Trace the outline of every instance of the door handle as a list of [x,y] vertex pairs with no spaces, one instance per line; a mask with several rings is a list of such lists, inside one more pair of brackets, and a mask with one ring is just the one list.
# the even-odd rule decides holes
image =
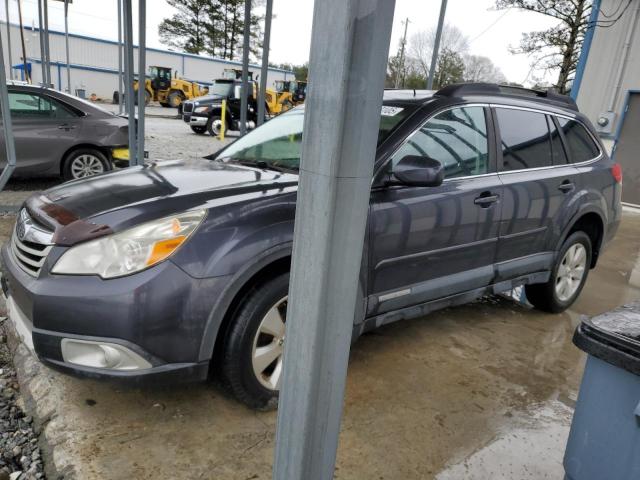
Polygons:
[[499,196],[490,192],[484,192],[478,197],[474,199],[474,203],[482,207],[483,208],[487,208],[499,200]]
[[67,124],[63,124],[58,126],[58,129],[63,130],[70,130],[75,129],[75,126]]
[[564,180],[558,187],[559,190],[564,193],[568,193],[574,190],[575,188],[575,184],[568,180]]

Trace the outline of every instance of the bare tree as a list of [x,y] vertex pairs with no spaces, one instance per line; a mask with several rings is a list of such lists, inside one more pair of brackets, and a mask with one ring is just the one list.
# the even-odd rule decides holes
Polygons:
[[465,70],[464,75],[464,80],[467,82],[482,82],[503,84],[507,81],[505,76],[503,73],[488,57],[476,55],[465,55],[463,58]]
[[542,69],[546,71],[558,71],[558,78],[555,86],[560,93],[567,93],[569,81],[575,72],[582,45],[587,28],[592,7],[592,0],[496,0],[497,9],[514,8],[539,13],[558,20],[559,24],[546,30],[523,33],[519,47],[513,48],[511,52],[532,55],[534,59],[532,69]]
[[[421,71],[424,76],[428,77],[435,42],[436,32],[436,27],[432,29],[415,33],[411,38],[409,45],[409,55]],[[449,24],[445,24],[443,28],[440,46],[440,51],[443,52],[455,53],[461,56],[465,54],[469,48],[469,44],[468,37],[456,26]]]

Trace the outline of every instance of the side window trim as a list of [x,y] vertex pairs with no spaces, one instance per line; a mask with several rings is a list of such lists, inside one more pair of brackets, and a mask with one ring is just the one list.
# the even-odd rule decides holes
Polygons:
[[568,144],[563,131],[560,127],[560,125],[556,115],[552,114],[548,114],[549,119],[552,121],[559,134],[567,163],[565,164],[560,164],[557,166],[568,165],[573,165],[573,162],[570,150],[568,147]]
[[[451,181],[457,181],[470,178],[475,178],[492,175],[496,175],[498,171],[496,157],[497,147],[494,128],[495,123],[491,114],[491,106],[487,103],[460,103],[462,104],[449,105],[429,113],[417,125],[415,129],[396,146],[393,150],[388,153],[377,168],[374,174],[372,185],[377,185],[387,166],[397,152],[406,144],[410,142],[412,137],[416,135],[426,124],[437,116],[447,111],[459,108],[479,107],[483,109],[487,133],[488,158],[487,173],[476,175],[471,175],[444,179],[444,183]],[[419,111],[415,113],[419,114]]]

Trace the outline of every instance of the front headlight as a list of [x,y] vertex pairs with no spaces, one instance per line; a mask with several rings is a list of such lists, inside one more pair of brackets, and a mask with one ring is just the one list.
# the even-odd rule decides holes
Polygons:
[[210,108],[210,106],[199,106],[201,107],[197,107],[194,109],[194,113],[203,113],[207,112]]
[[185,242],[198,226],[206,214],[206,210],[199,210],[184,213],[146,223],[122,232],[74,246],[64,253],[53,267],[52,274],[97,275],[106,279],[128,275],[148,268],[170,257]]

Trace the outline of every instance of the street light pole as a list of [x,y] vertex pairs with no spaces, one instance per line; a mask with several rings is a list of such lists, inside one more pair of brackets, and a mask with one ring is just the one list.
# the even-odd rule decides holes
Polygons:
[[246,134],[247,130],[247,120],[249,88],[248,76],[249,70],[250,31],[251,17],[251,0],[245,0],[244,19],[243,57],[242,64],[242,77],[241,100],[240,125],[240,135],[242,136]]
[[267,85],[269,54],[270,44],[271,26],[273,6],[273,0],[267,0],[266,6],[265,23],[263,46],[262,62],[260,78],[260,87],[258,99],[258,111],[257,126],[264,124],[265,112],[265,98]]
[[288,300],[282,389],[280,393],[273,478],[277,480],[328,480],[333,478],[351,338],[356,315],[362,314],[363,296],[358,286],[381,111],[395,0],[323,0],[315,2],[310,58],[309,94],[306,100],[301,163],[294,233],[292,266]]
[[431,64],[429,74],[427,85],[427,90],[432,90],[433,88],[435,70],[436,68],[442,32],[444,24],[445,15],[447,4],[447,0],[442,0],[439,18],[432,56]]

